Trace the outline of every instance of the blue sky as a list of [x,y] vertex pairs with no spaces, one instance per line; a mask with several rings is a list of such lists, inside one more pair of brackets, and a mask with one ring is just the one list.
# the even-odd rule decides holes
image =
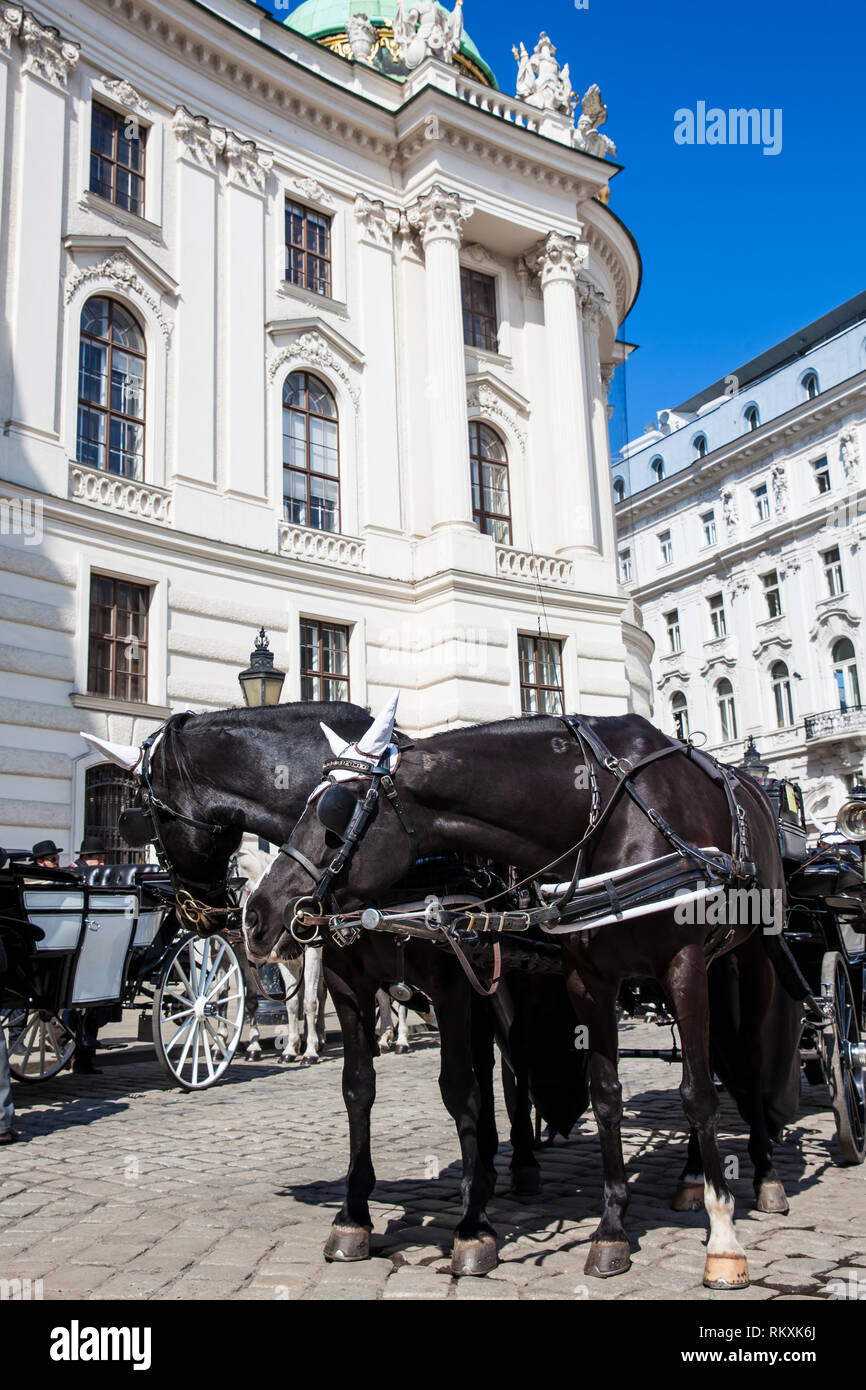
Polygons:
[[[855,0],[719,0],[712,4],[674,0],[590,0],[579,10],[571,0],[544,0],[538,7],[507,0],[494,4],[465,0],[465,24],[505,90],[513,92],[516,69],[510,46],[522,39],[531,50],[541,25],[548,31],[580,94],[597,81],[611,113],[605,130],[617,143],[617,159],[626,167],[613,181],[611,206],[635,234],[645,268],[641,293],[622,335],[639,344],[614,391],[613,447],[639,435],[658,409],[673,405],[865,288],[866,200],[863,80],[864,10]],[[708,108],[752,107],[782,110],[782,149],[777,156],[764,155],[760,146],[678,145],[674,140],[674,112],[704,101]]]

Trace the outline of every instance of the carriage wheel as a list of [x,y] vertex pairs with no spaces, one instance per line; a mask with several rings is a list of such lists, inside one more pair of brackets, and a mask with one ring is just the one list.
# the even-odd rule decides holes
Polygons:
[[822,991],[834,1001],[835,1027],[826,1029],[823,1036],[824,1070],[831,1097],[843,1162],[847,1165],[862,1164],[866,1155],[866,1091],[864,1087],[864,1067],[866,1050],[860,1033],[851,982],[843,956],[838,952],[827,952],[822,961]]
[[72,1059],[75,1049],[75,1038],[57,1016],[44,1011],[21,1008],[12,1008],[1,1011],[0,1020],[6,1032],[10,1074],[17,1079],[26,1082],[40,1082],[57,1075]]
[[244,1021],[245,989],[241,966],[234,949],[224,936],[218,934],[205,939],[189,934],[177,942],[165,968],[154,997],[154,1041],[159,1063],[176,1084],[188,1091],[208,1088],[219,1080],[229,1066],[239,1041]]

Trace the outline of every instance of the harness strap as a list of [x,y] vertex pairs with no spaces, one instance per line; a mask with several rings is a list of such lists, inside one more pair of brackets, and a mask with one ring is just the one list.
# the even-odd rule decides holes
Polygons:
[[280,847],[280,853],[292,858],[298,862],[305,869],[315,883],[320,879],[321,873],[320,869],[313,865],[311,861],[300,851],[299,851],[288,842]]
[[481,997],[490,998],[496,994],[500,984],[502,967],[501,950],[499,941],[494,942],[493,948],[494,970],[493,977],[490,985],[487,989],[481,984],[470,963],[455,937],[452,933],[447,932],[445,938],[451,946],[473,990]]

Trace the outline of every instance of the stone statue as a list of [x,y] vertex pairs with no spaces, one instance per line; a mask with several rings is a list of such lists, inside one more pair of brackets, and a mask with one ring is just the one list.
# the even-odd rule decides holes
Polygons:
[[859,469],[859,453],[854,433],[847,430],[840,438],[839,449],[840,460],[844,470],[846,480],[852,479]]
[[436,0],[416,0],[407,7],[404,0],[400,0],[393,24],[394,37],[400,51],[401,57],[407,68],[414,69],[431,56],[447,63],[452,63],[459,46],[463,31],[462,0],[458,0],[451,14]]
[[574,99],[568,64],[561,67],[556,58],[556,49],[546,33],[542,32],[532,55],[528,54],[524,44],[520,43],[520,49],[512,48],[518,66],[516,96],[529,104],[542,110],[571,117]]
[[728,529],[732,529],[737,526],[738,516],[735,497],[733,491],[726,488],[722,494],[723,512],[725,522]]
[[598,127],[606,122],[608,113],[598,86],[593,83],[584,96],[581,105],[582,112],[574,136],[575,146],[587,153],[603,158],[616,155],[616,146],[610,138],[599,131]]
[[372,65],[372,53],[377,41],[376,29],[365,13],[356,13],[347,21],[347,35],[353,60]]
[[778,463],[773,465],[771,476],[777,512],[782,516],[787,512],[787,478],[784,464]]

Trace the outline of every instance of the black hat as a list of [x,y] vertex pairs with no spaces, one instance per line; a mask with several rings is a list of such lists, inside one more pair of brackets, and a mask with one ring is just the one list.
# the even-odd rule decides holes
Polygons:
[[36,843],[32,848],[32,854],[34,859],[44,858],[59,854],[63,851],[51,840],[47,840]]
[[104,836],[96,834],[86,834],[82,840],[79,852],[80,855],[87,854],[105,853],[107,850],[107,844]]

